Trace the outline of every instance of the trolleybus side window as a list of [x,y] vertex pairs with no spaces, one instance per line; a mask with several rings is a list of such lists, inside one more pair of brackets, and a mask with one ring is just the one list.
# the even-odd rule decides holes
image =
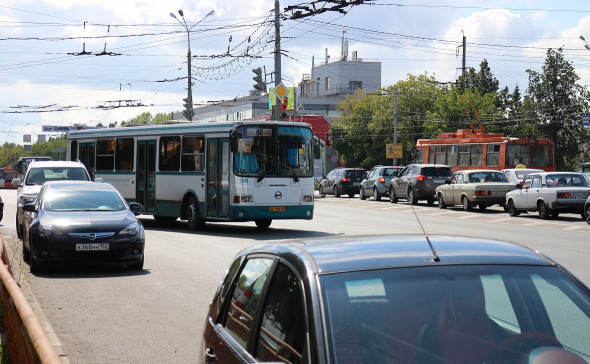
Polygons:
[[523,164],[527,166],[530,165],[529,160],[529,144],[507,144],[506,148],[505,167],[512,166],[517,166],[515,165]]
[[486,166],[489,167],[495,167],[499,166],[499,162],[500,146],[499,144],[488,144],[487,146],[486,161]]
[[71,155],[70,160],[72,161],[76,161],[78,158],[78,142],[74,140],[75,141],[71,141],[71,148],[70,146]]
[[205,163],[204,156],[205,156],[204,151],[205,141],[204,137],[192,136],[186,136],[182,138],[182,152],[181,165],[182,171],[193,172],[195,171],[200,172],[204,170]]
[[115,167],[116,171],[133,171],[134,147],[134,138],[118,138],[116,141],[117,149],[116,147],[115,162]]
[[180,171],[180,136],[164,136],[160,138],[160,145],[159,168],[160,171]]
[[103,139],[97,141],[96,169],[98,171],[114,171],[115,146],[115,139]]
[[450,166],[455,166],[457,165],[458,153],[458,149],[457,145],[451,145],[447,146],[447,162],[446,164]]
[[458,161],[458,165],[461,166],[469,166],[470,158],[470,145],[461,145],[460,144],[458,153],[459,153]]
[[471,161],[470,165],[473,166],[481,166],[482,164],[482,154],[483,148],[481,144],[473,144],[475,145],[471,145]]

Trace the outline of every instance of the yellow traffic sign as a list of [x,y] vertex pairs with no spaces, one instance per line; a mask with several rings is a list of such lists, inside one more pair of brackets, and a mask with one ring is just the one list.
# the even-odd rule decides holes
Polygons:
[[386,158],[402,158],[403,156],[403,152],[402,143],[389,143],[387,144],[386,145]]

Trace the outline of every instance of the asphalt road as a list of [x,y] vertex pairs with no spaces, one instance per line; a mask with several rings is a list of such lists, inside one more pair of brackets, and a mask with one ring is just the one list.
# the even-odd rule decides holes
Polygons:
[[208,305],[231,259],[239,250],[254,244],[298,238],[344,235],[402,233],[415,234],[419,233],[438,234],[464,235],[513,241],[538,249],[563,264],[586,283],[590,285],[590,273],[587,269],[587,257],[590,252],[588,237],[590,227],[577,215],[569,214],[561,215],[558,220],[542,221],[534,213],[511,218],[502,209],[494,207],[485,212],[463,212],[459,207],[443,210],[422,204],[413,208],[406,203],[391,204],[387,201],[379,201],[328,197],[317,200],[314,220],[308,221],[274,221],[269,231],[260,233],[253,223],[208,224],[204,232],[194,233],[187,230],[185,222],[178,221],[165,226],[157,225],[151,217],[140,217],[146,228],[146,259],[143,271],[131,272],[117,267],[71,268],[52,269],[35,276],[29,273],[28,266],[21,261],[21,243],[15,236],[14,226],[16,194],[14,190],[0,190],[0,194],[7,206],[0,228],[12,252],[13,264],[24,268],[16,277],[24,289],[30,286],[30,296],[49,330],[53,331],[70,363],[101,363],[114,362],[137,363],[177,363],[194,362],[199,350],[199,342]]

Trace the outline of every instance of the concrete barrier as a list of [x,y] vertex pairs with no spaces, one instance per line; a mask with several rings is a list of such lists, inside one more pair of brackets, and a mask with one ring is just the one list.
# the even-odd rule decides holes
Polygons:
[[2,308],[7,344],[10,357],[12,363],[21,363],[25,364],[32,363],[55,364],[61,364],[61,361],[29,303],[22,292],[19,286],[13,277],[11,268],[4,244],[4,238],[0,233],[0,247],[2,264],[0,264],[0,278],[1,282],[0,291],[0,303]]

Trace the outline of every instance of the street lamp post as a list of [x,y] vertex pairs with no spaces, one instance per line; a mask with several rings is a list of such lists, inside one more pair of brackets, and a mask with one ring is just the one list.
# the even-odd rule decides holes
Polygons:
[[192,87],[192,74],[191,61],[190,36],[190,31],[198,24],[202,21],[209,16],[215,14],[214,10],[212,10],[201,19],[189,28],[184,18],[182,10],[178,10],[178,14],[182,17],[182,22],[177,18],[175,14],[171,12],[169,15],[177,20],[185,29],[187,33],[187,46],[188,44],[187,59],[188,66],[187,73],[187,86],[188,84],[187,93],[188,95],[186,101],[188,116],[187,114],[187,119],[192,122],[193,116],[193,110]]

